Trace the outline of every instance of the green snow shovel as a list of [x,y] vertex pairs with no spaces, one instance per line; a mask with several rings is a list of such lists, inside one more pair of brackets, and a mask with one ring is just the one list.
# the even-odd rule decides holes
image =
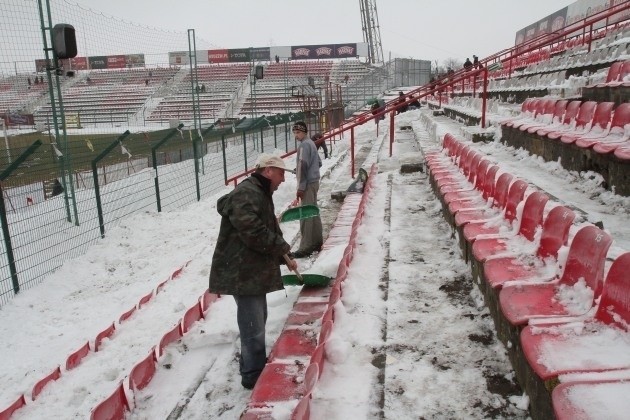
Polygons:
[[299,220],[315,217],[320,215],[319,209],[316,205],[308,204],[305,205],[294,207],[288,209],[283,212],[280,217],[280,223]]
[[282,276],[282,280],[285,285],[303,285],[313,287],[325,287],[329,285],[331,278],[323,275],[313,274],[301,274],[299,278],[297,274],[287,274]]

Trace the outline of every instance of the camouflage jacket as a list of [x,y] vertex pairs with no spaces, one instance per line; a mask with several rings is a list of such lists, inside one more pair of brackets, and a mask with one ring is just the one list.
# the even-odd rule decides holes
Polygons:
[[217,211],[222,217],[220,229],[213,256],[209,282],[210,292],[219,294],[240,295],[255,295],[269,293],[283,288],[280,270],[280,264],[284,255],[290,251],[290,246],[284,239],[275,215],[274,206],[268,183],[262,176],[255,174],[239,184],[233,191],[219,199],[217,203]]

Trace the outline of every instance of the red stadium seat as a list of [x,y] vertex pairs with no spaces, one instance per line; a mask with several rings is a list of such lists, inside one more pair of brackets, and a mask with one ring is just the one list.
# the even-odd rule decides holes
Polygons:
[[130,407],[121,381],[111,396],[100,403],[92,410],[90,420],[124,420],[126,413],[130,411]]
[[562,119],[565,113],[569,100],[560,100],[555,103],[553,113],[549,122],[541,124],[529,126],[527,129],[527,133],[534,134],[538,130],[542,128],[548,128],[559,127],[562,123]]
[[254,387],[250,399],[250,407],[265,406],[273,402],[294,400],[300,398],[306,394],[304,383],[305,365],[298,361],[290,363],[267,363]]
[[[484,261],[489,256],[506,249],[505,238],[488,238],[486,239],[475,240],[473,243],[473,255],[477,261]],[[528,185],[524,180],[517,180],[512,183],[509,190],[505,214],[505,220],[512,223],[516,217],[516,208],[523,199],[525,191]],[[465,227],[470,226],[469,222]]]
[[71,370],[78,366],[83,358],[89,354],[90,350],[89,340],[80,348],[68,356],[66,363],[66,370]]
[[[569,230],[575,218],[575,213],[563,206],[558,206],[550,211],[543,225],[541,240],[536,253],[536,261],[539,265],[543,265],[543,260],[550,257],[557,260],[558,249],[565,244],[568,238]],[[500,289],[505,282],[518,280],[533,279],[541,279],[541,275],[535,264],[528,264],[517,257],[510,256],[506,257],[490,258],[483,263],[483,269],[484,277],[491,288]]]
[[39,381],[33,386],[32,393],[32,399],[34,402],[39,395],[43,389],[47,384],[60,378],[61,376],[61,371],[58,365],[57,368],[51,373]]
[[581,320],[582,328],[576,329],[575,323],[530,325],[521,331],[521,342],[524,355],[535,373],[544,381],[564,373],[575,372],[597,372],[630,368],[630,347],[622,336],[626,338],[630,321],[630,279],[627,275],[630,269],[630,253],[625,253],[615,259],[606,278],[598,307],[593,319]]
[[129,310],[123,313],[119,318],[119,324],[128,319],[136,310],[136,305]]
[[526,131],[526,129],[532,125],[538,124],[542,121],[543,115],[546,109],[548,109],[550,116],[553,111],[553,105],[555,105],[556,99],[544,99],[540,98],[542,99],[537,99],[534,107],[529,117],[512,123],[511,128],[516,129],[518,128],[521,131]]
[[498,215],[498,210],[504,209],[507,202],[509,187],[513,179],[512,175],[508,173],[503,173],[497,179],[494,191],[491,207],[465,209],[458,211],[455,215],[455,223],[458,227],[474,221],[482,221]]
[[536,134],[540,136],[545,136],[549,133],[560,130],[561,131],[570,129],[572,123],[575,119],[579,111],[581,105],[581,101],[577,100],[569,102],[568,104],[560,125],[552,125],[545,127],[536,130]]
[[605,232],[594,226],[587,226],[580,229],[575,236],[570,245],[567,261],[560,280],[549,283],[536,283],[512,285],[504,285],[499,296],[501,309],[507,320],[513,325],[522,325],[526,323],[532,318],[543,317],[565,316],[572,315],[569,311],[557,298],[560,286],[572,286],[582,279],[593,292],[595,300],[599,297],[602,288],[605,257],[613,239]]
[[94,351],[97,352],[99,351],[99,348],[103,340],[110,337],[114,334],[115,330],[115,325],[113,322],[110,326],[101,332],[96,336],[95,343]]
[[185,334],[189,331],[193,324],[203,318],[203,315],[200,302],[198,301],[197,303],[187,310],[183,318],[182,325],[182,333]]
[[171,343],[178,340],[183,336],[181,326],[181,322],[178,322],[174,327],[161,338],[158,349],[158,357],[162,357],[164,348]]
[[620,80],[619,77],[624,62],[615,62],[610,65],[607,75],[606,80],[604,83],[595,84],[597,85],[593,86],[598,88],[607,87],[608,83]]
[[504,126],[508,127],[512,127],[515,123],[518,124],[524,122],[529,121],[529,119],[533,114],[536,107],[540,99],[536,98],[528,98],[524,100],[521,106],[521,112],[519,116],[515,118],[510,119],[501,123]]
[[617,79],[606,83],[606,86],[610,87],[627,86],[629,85],[628,82],[625,82],[625,79],[628,74],[630,74],[630,61],[625,61],[622,66],[620,70],[620,73]]
[[[443,201],[446,203],[453,201],[470,197],[479,196],[483,193],[484,180],[485,180],[488,169],[491,163],[488,159],[481,159],[478,164],[473,170],[475,180],[474,185],[471,185],[465,188],[459,188],[456,186],[446,186],[440,191]],[[488,192],[488,197],[489,195],[491,192]]]
[[268,360],[272,361],[276,359],[281,359],[294,358],[302,356],[310,356],[313,352],[317,344],[317,334],[313,329],[295,328],[287,328],[285,327],[276,341],[269,355]]
[[619,396],[630,395],[630,380],[602,380],[598,381],[586,381],[562,383],[554,388],[552,394],[553,409],[557,420],[581,420],[594,419],[606,412],[607,418],[625,418],[630,411],[630,398],[619,398]]
[[611,122],[612,110],[614,106],[614,102],[603,102],[598,104],[595,109],[594,116],[589,127],[587,126],[582,134],[576,133],[569,133],[565,134],[560,137],[561,142],[567,144],[571,144],[580,138],[587,138],[607,135],[609,133],[608,128],[609,123]]
[[144,296],[140,299],[138,305],[137,304],[139,310],[143,305],[144,305],[150,301],[153,296],[153,291],[151,291],[151,292]]
[[148,355],[141,361],[134,366],[131,371],[129,377],[129,383],[130,389],[134,391],[142,389],[147,386],[153,377],[156,371],[156,360],[155,347],[153,347]]
[[25,395],[20,395],[16,401],[14,402],[8,407],[2,411],[0,411],[0,420],[9,420],[14,413],[18,410],[26,405],[26,400],[24,396]]
[[[541,192],[535,191],[526,198],[517,234],[521,235],[530,241],[534,240],[535,229],[542,224],[544,208],[548,200],[548,196]],[[499,227],[493,226],[489,226],[485,223],[469,223],[464,226],[463,233],[464,239],[470,243],[475,241],[479,235],[495,235],[499,233]],[[506,219],[510,221],[508,217],[508,207],[511,205],[506,206]],[[511,220],[512,224],[516,216],[516,208],[514,212],[514,218]]]
[[202,299],[202,311],[204,315],[208,310],[211,304],[217,300],[220,296],[216,294],[210,293],[208,289],[204,292]]
[[[593,119],[597,105],[597,102],[593,101],[587,101],[581,105],[574,121],[575,123],[568,126],[564,126],[556,130],[550,132],[545,135],[550,139],[556,140],[566,133],[577,134],[583,134],[586,132],[587,126]],[[540,133],[539,129],[538,133]]]
[[623,103],[615,109],[610,126],[610,130],[605,136],[595,137],[583,137],[576,140],[575,144],[580,147],[585,148],[593,147],[594,151],[601,154],[604,154],[612,152],[618,147],[630,139],[625,132],[625,126],[630,123],[630,103]]
[[293,411],[291,416],[291,420],[310,420],[310,404],[311,398],[310,394],[302,397]]

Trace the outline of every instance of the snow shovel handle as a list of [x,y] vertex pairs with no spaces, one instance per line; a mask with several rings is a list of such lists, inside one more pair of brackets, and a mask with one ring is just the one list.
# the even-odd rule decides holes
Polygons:
[[[300,282],[304,283],[304,281],[302,275],[298,272],[297,268],[294,270],[293,271],[295,272],[296,276],[300,281]],[[283,256],[287,264],[288,265],[291,261],[288,255],[289,254],[284,254]]]

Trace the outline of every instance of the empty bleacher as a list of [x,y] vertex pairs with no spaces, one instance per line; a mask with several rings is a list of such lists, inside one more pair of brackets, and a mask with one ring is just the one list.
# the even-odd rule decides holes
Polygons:
[[[131,123],[131,118],[140,111],[149,98],[172,79],[179,69],[175,68],[133,68],[135,69],[95,70],[77,75],[77,80],[62,91],[63,103],[66,116],[73,114],[78,115],[81,124],[105,124],[109,125],[125,123]],[[45,105],[39,107],[35,113],[35,121],[44,124],[49,124],[52,119],[52,112],[50,101]]]

